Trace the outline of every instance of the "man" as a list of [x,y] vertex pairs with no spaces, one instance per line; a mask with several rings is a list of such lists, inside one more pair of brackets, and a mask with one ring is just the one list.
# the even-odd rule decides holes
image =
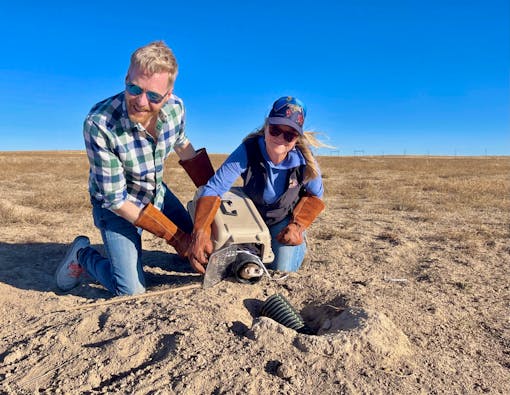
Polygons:
[[57,285],[60,289],[67,291],[78,285],[85,274],[100,282],[114,295],[136,294],[145,292],[145,282],[141,258],[141,230],[144,229],[164,239],[173,246],[180,256],[185,257],[193,224],[188,213],[176,197],[162,181],[164,161],[173,149],[180,158],[179,162],[190,176],[196,186],[204,185],[214,173],[211,163],[205,149],[195,150],[185,135],[185,114],[182,100],[172,93],[178,69],[177,62],[170,48],[160,41],[151,43],[133,52],[125,81],[125,91],[96,104],[91,110],[84,123],[84,139],[90,165],[89,184],[94,222],[101,232],[107,257],[104,257],[91,247],[88,237],[79,236],[74,240],[55,274]]

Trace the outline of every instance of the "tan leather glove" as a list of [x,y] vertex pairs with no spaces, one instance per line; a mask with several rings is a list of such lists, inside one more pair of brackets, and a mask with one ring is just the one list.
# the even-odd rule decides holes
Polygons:
[[310,194],[307,194],[302,197],[294,208],[291,221],[289,223],[276,237],[279,242],[286,245],[298,245],[303,243],[303,233],[310,225],[325,207],[324,202],[319,198]]
[[153,234],[166,240],[168,244],[172,245],[181,257],[185,257],[191,240],[191,235],[185,233],[181,230],[159,210],[150,203],[143,208],[138,218],[135,222],[134,225],[150,232]]
[[204,273],[206,272],[204,267],[208,261],[208,257],[213,251],[213,245],[211,239],[211,225],[222,200],[217,196],[204,196],[198,199],[195,210],[194,226],[190,244],[187,253],[191,265],[197,272]]
[[197,149],[196,154],[193,158],[185,160],[180,160],[178,163],[183,167],[194,183],[197,188],[201,186],[206,184],[209,179],[214,175],[214,170],[211,163],[210,159],[207,153],[205,148],[202,148],[198,150]]

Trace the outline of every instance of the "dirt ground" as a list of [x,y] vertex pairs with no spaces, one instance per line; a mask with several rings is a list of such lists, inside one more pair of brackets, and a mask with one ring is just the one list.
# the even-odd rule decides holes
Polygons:
[[[510,394],[510,157],[461,158],[409,157],[319,157],[326,189],[326,209],[308,231],[308,254],[301,270],[286,277],[274,272],[252,286],[227,280],[209,289],[201,289],[201,277],[173,259],[171,246],[144,232],[144,254],[149,292],[140,298],[112,297],[98,284],[84,284],[66,294],[57,290],[52,276],[69,243],[80,233],[89,236],[94,246],[101,247],[100,235],[92,222],[87,190],[88,164],[83,152],[0,153],[0,300],[0,394],[58,393],[211,394]],[[259,314],[262,303],[276,292],[285,296],[315,333],[301,334]],[[172,156],[168,162],[164,179],[185,203],[193,197],[193,185]],[[215,156],[213,161],[217,167],[225,156]]]

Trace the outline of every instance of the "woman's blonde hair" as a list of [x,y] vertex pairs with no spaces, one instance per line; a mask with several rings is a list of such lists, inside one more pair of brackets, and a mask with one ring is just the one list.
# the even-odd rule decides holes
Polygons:
[[130,64],[128,72],[134,68],[137,68],[150,76],[156,73],[165,72],[169,72],[169,86],[173,86],[178,73],[178,65],[175,57],[171,49],[162,41],[155,41],[137,49],[131,56]]
[[[304,131],[297,139],[296,148],[300,150],[305,160],[305,170],[303,182],[307,182],[319,176],[319,170],[318,165],[313,155],[311,147],[317,148],[324,147],[332,148],[328,145],[319,140],[316,136],[321,133],[310,131]],[[267,119],[264,126],[246,136],[243,140],[243,142],[256,136],[264,136],[265,130],[268,126]]]

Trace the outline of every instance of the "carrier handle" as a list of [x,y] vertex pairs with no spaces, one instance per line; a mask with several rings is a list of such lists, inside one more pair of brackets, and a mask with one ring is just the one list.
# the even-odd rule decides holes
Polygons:
[[232,206],[233,203],[232,200],[225,199],[224,201],[222,198],[220,209],[221,207],[221,211],[224,215],[231,216],[236,216],[238,215],[237,210],[233,209],[229,209],[231,208],[226,206]]

